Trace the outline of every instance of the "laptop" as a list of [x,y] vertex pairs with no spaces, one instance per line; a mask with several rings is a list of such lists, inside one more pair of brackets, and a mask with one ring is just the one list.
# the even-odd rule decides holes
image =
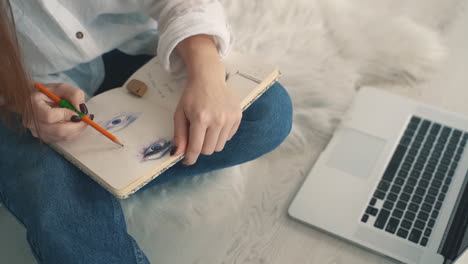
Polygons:
[[467,180],[468,158],[468,118],[458,114],[452,113],[374,88],[363,88],[358,93],[352,105],[290,205],[289,212],[290,216],[305,223],[403,263],[416,264],[441,264],[455,260],[467,242],[466,235],[468,220],[468,193]]

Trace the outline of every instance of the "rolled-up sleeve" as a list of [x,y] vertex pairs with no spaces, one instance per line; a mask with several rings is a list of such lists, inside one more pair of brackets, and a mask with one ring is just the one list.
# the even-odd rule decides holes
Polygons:
[[213,36],[219,52],[221,56],[226,56],[232,45],[233,40],[230,28],[222,5],[216,0],[146,0],[144,7],[148,15],[158,21],[159,38],[158,49],[158,56],[166,70],[173,72],[177,72],[183,68],[183,61],[174,50],[178,43],[191,36],[200,34],[204,34]]

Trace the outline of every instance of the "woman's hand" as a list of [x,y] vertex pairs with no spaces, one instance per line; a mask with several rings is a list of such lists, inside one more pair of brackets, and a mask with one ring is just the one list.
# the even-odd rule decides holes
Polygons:
[[196,162],[200,154],[209,155],[222,151],[225,145],[235,134],[241,121],[242,113],[240,102],[226,86],[225,75],[225,68],[219,57],[217,50],[211,37],[203,35],[198,35],[185,40],[178,45],[178,52],[183,58],[188,70],[188,82],[174,114],[175,131],[174,138],[174,144],[176,148],[173,155],[185,154],[184,164],[191,165]]
[[177,107],[174,117],[175,127],[174,144],[177,148],[174,156],[185,152],[185,157],[184,164],[191,165],[195,163],[200,153],[207,155],[222,151],[226,143],[233,137],[237,130],[241,121],[242,113],[239,100],[232,93],[227,87],[224,78],[224,68],[221,69],[217,68],[218,73],[212,71],[206,76],[201,76],[189,82]]
[[[69,109],[57,107],[56,103],[44,94],[38,91],[34,91],[31,97],[34,116],[37,120],[37,128],[33,120],[23,120],[23,125],[30,130],[34,137],[39,137],[46,142],[54,142],[73,139],[81,133],[87,126],[75,112]],[[72,103],[75,108],[86,114],[88,111],[85,104],[85,96],[82,90],[71,85],[63,83],[59,83],[55,84],[46,84],[45,86],[61,98],[66,99]]]

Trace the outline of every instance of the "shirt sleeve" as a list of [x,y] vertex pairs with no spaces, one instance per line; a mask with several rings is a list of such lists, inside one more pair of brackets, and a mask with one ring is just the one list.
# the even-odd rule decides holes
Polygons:
[[184,66],[182,59],[177,54],[174,50],[178,43],[191,36],[201,34],[212,35],[222,58],[228,53],[232,45],[233,40],[230,28],[228,24],[224,10],[218,0],[145,0],[147,1],[144,7],[147,13],[153,18],[158,21],[159,41],[157,52],[165,69],[171,72],[176,72],[181,70]]

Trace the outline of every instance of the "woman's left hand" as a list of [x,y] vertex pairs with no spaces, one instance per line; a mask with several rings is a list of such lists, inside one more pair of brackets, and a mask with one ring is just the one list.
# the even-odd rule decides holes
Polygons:
[[225,69],[221,61],[210,63],[208,67],[198,71],[194,77],[190,78],[177,107],[174,116],[175,129],[174,142],[176,149],[173,155],[178,155],[185,152],[185,157],[184,164],[191,165],[196,162],[200,154],[209,155],[222,151],[226,143],[233,137],[237,130],[241,121],[242,116],[242,112],[239,99],[227,87],[225,79]]

